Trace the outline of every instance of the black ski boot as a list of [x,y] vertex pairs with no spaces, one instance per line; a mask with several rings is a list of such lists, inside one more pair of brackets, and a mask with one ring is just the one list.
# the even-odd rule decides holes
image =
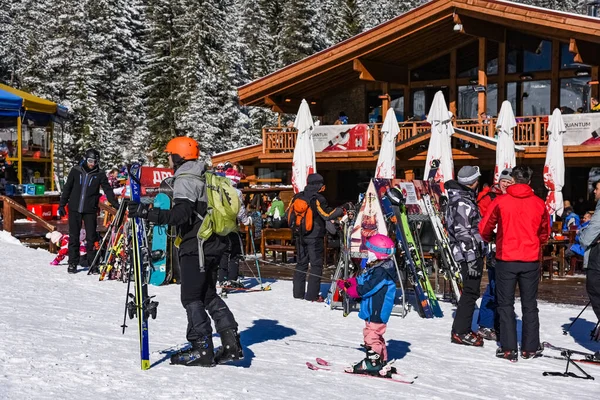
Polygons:
[[384,366],[384,364],[381,358],[381,355],[377,353],[369,348],[366,348],[366,357],[362,360],[350,367],[345,370],[351,373],[372,375],[376,376],[380,374],[380,372]]
[[73,263],[69,263],[67,271],[69,274],[73,274],[77,273],[77,264]]
[[191,343],[191,348],[175,354],[171,356],[171,364],[180,365],[191,366],[212,367],[216,365],[214,359],[214,348],[211,336],[206,336]]
[[236,329],[228,329],[224,331],[219,333],[222,341],[222,345],[217,351],[215,355],[215,362],[219,364],[225,363],[229,361],[234,361],[244,359],[243,350],[240,341],[240,337]]
[[501,358],[508,360],[513,363],[517,362],[518,360],[518,354],[516,350],[503,350],[501,346],[496,349],[496,357]]

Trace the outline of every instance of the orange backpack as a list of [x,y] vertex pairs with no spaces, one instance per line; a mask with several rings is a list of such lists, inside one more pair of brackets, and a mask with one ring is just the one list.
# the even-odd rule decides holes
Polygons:
[[297,234],[306,234],[312,231],[313,227],[313,211],[310,203],[312,199],[307,200],[301,195],[293,198],[288,209],[288,226]]

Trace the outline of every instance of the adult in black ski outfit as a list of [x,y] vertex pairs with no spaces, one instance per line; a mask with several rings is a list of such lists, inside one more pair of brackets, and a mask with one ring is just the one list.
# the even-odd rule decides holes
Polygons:
[[59,216],[67,215],[65,207],[68,203],[69,243],[69,258],[68,273],[76,273],[80,258],[80,232],[83,221],[86,231],[87,264],[91,265],[96,253],[95,244],[97,237],[97,221],[98,205],[101,187],[112,206],[118,209],[118,203],[104,171],[99,167],[100,155],[96,149],[88,149],[82,163],[72,168],[69,174],[61,196],[59,207]]
[[[326,227],[327,221],[343,216],[344,208],[348,209],[352,206],[348,202],[344,207],[330,208],[325,197],[321,194],[325,189],[324,180],[321,175],[315,173],[308,176],[306,185],[303,191],[296,194],[292,200],[289,212],[291,212],[296,199],[303,199],[311,206],[313,217],[312,230],[306,232],[303,227],[299,227],[296,239],[297,263],[293,280],[293,298],[304,299],[311,301],[322,301],[320,294],[320,287],[324,253],[324,238],[327,232]],[[306,288],[306,278],[310,262],[310,276],[308,280],[308,288]]]
[[[165,150],[169,155],[170,166],[175,169],[173,191],[173,206],[171,210],[149,209],[147,204],[130,203],[128,207],[130,217],[146,218],[151,222],[162,225],[176,226],[179,243],[179,263],[181,272],[181,301],[188,315],[187,339],[191,344],[191,348],[171,356],[171,363],[181,365],[211,367],[218,363],[244,358],[237,329],[237,322],[226,304],[217,294],[216,285],[219,262],[228,245],[227,237],[214,234],[202,243],[202,255],[199,250],[200,244],[197,234],[208,207],[208,203],[205,184],[201,178],[206,169],[204,163],[198,161],[199,147],[196,141],[188,137],[177,137],[168,143]],[[221,338],[222,346],[215,355],[212,337],[212,328],[209,316],[214,320],[216,329]]]

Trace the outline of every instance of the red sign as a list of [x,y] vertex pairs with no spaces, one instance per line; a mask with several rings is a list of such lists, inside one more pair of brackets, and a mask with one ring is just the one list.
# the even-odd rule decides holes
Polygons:
[[142,166],[140,174],[140,181],[142,189],[142,195],[146,195],[155,196],[158,192],[151,189],[155,188],[159,188],[161,182],[165,179],[173,176],[174,172],[172,169],[166,168],[161,168]]

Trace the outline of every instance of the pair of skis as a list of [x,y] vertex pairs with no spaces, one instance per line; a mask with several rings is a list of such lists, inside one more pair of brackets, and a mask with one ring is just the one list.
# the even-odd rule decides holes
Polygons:
[[403,253],[406,266],[410,275],[409,280],[413,287],[416,296],[417,310],[420,316],[424,318],[442,317],[443,313],[440,306],[436,295],[430,283],[420,254],[420,250],[412,235],[403,196],[399,191],[393,191],[387,184],[387,190],[386,195],[381,197],[381,202],[384,212],[390,221],[394,224],[397,242],[399,248]]
[[[556,358],[564,360],[567,362],[566,367],[564,372],[543,372],[543,376],[555,376],[570,377],[589,380],[594,380],[594,377],[587,373],[579,364],[595,365],[600,366],[600,352],[594,354],[566,348],[555,346],[547,342],[543,342],[544,348],[546,349],[560,352],[560,357],[543,354],[544,357]],[[568,369],[571,366],[578,370],[583,375],[578,375]]]
[[[138,217],[129,219],[131,228],[130,265],[130,269],[125,312],[130,318],[137,317],[140,348],[141,366],[142,370],[146,370],[150,368],[150,362],[149,357],[150,353],[149,346],[148,321],[149,317],[156,318],[156,314],[158,302],[152,301],[152,297],[148,296],[148,275],[152,267],[149,247],[147,242],[145,221]],[[133,163],[129,170],[131,202],[141,203],[140,163]],[[129,291],[132,277],[135,285],[133,295]],[[123,328],[123,334],[126,326],[124,321]]]
[[[383,368],[381,374],[377,375],[365,374],[359,374],[352,372],[352,367],[347,367],[343,369],[339,369],[339,372],[369,378],[381,379],[404,384],[413,384],[417,376],[410,378],[398,373],[389,373],[396,370],[393,364],[395,360],[390,360]],[[311,362],[306,362],[307,368],[314,371],[320,371],[337,372],[338,370],[333,364],[321,358],[315,358],[316,364]]]

